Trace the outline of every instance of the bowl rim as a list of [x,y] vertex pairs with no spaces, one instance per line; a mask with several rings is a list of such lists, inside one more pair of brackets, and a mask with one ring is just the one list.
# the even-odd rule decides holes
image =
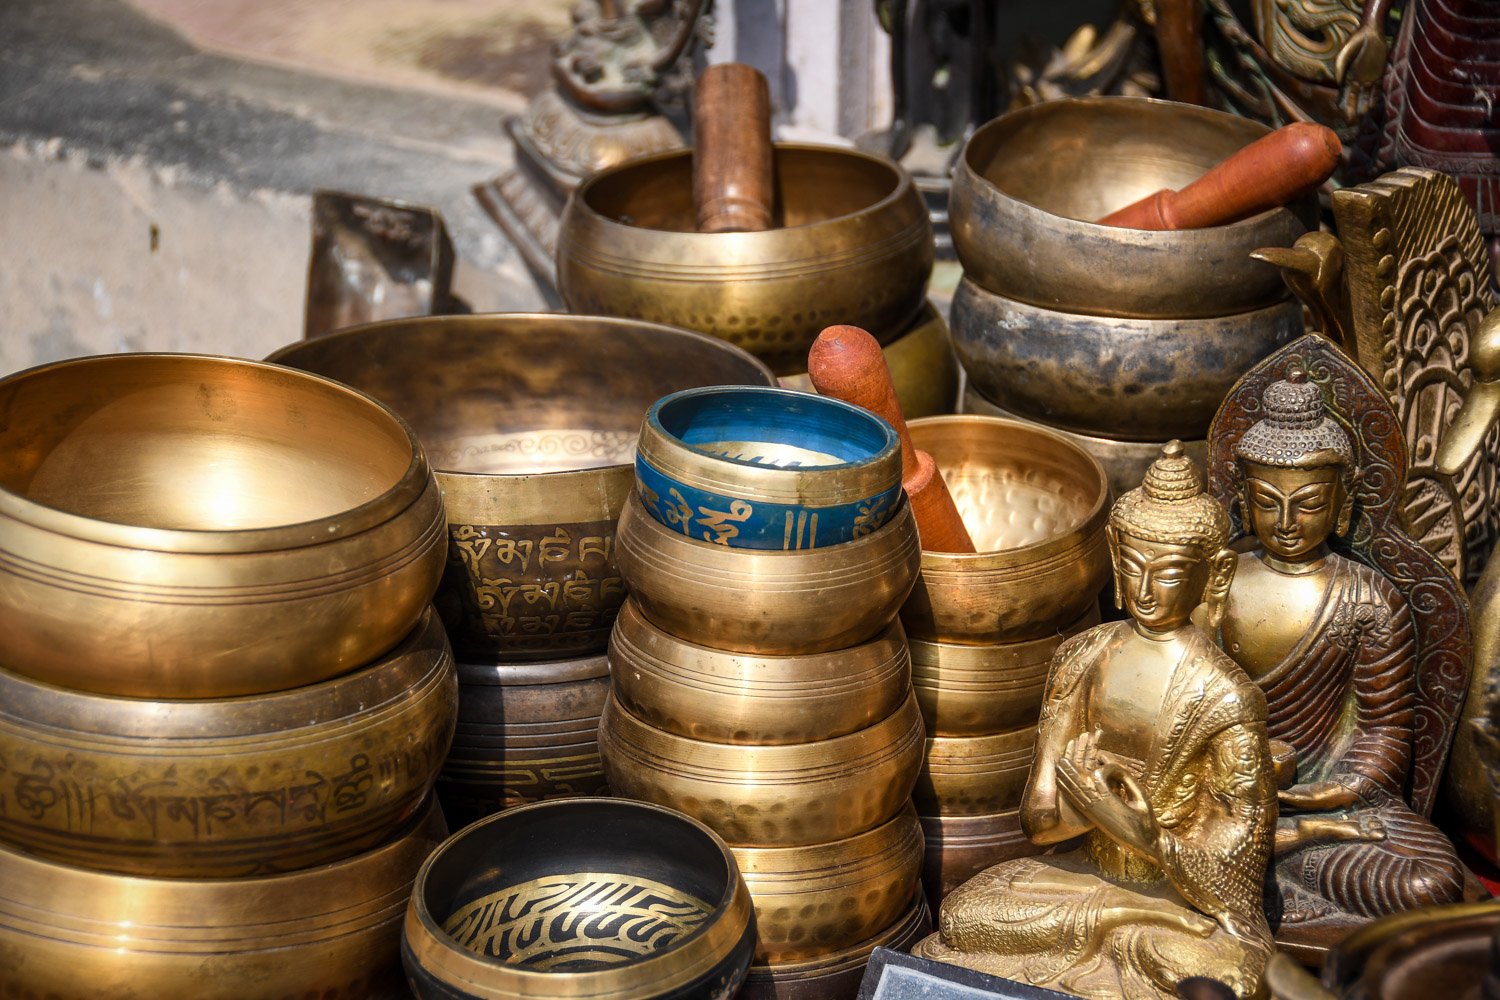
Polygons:
[[394,484],[374,497],[344,511],[308,521],[246,529],[198,529],[162,528],[93,518],[44,504],[0,484],[0,515],[52,533],[84,541],[124,548],[183,554],[250,554],[304,548],[346,540],[390,521],[420,501],[433,479],[422,446],[411,427],[395,412],[377,400],[335,380],[279,364],[214,354],[166,352],[134,352],[83,356],[40,364],[0,378],[0,391],[29,378],[70,368],[160,362],[175,364],[190,362],[223,369],[244,368],[303,379],[347,397],[353,404],[374,409],[404,434],[412,454],[406,469]]

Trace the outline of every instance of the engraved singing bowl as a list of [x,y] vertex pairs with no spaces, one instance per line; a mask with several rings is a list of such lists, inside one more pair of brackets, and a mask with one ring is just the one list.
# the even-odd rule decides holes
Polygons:
[[607,703],[600,729],[600,746],[611,787],[615,794],[671,806],[695,817],[738,846],[791,847],[846,839],[885,823],[904,806],[922,765],[923,731],[916,700],[910,696],[890,717],[864,729],[833,739],[779,746],[738,746],[689,739],[649,726],[612,699]]
[[1039,639],[1071,625],[1093,604],[1109,576],[1109,559],[1104,534],[1109,501],[1103,471],[1092,457],[1062,435],[1029,423],[982,416],[941,416],[912,421],[909,426],[915,446],[930,453],[941,471],[978,552],[972,553],[921,552],[921,574],[900,615],[909,637],[925,640],[980,645]]
[[1037,724],[1052,655],[1064,639],[1100,622],[1097,602],[1086,609],[1079,618],[1057,632],[1036,639],[1010,643],[977,646],[909,639],[912,684],[924,717],[925,730],[933,737],[980,736]]
[[376,402],[332,381],[258,362],[192,355],[138,354],[82,358],[36,367],[0,381],[0,666],[69,688],[140,698],[216,698],[290,689],[353,670],[395,646],[419,618],[437,586],[446,550],[441,497],[419,442],[404,421]]
[[1097,225],[1091,221],[1164,188],[1181,189],[1219,162],[1270,131],[1266,126],[1229,114],[1195,106],[1139,98],[1093,97],[1052,101],[1007,113],[978,129],[967,142],[953,175],[948,213],[954,246],[968,276],[988,291],[1016,300],[1065,312],[1115,317],[1176,318],[1226,315],[1259,309],[1288,297],[1276,268],[1248,256],[1258,247],[1290,247],[1302,234],[1318,226],[1317,199],[1311,193],[1287,208],[1276,208],[1233,224],[1188,230],[1148,231]]
[[846,148],[776,144],[774,156],[776,202],[771,229],[757,232],[695,233],[691,151],[684,150],[633,159],[585,179],[569,199],[560,223],[557,258],[559,290],[571,311],[648,320],[703,332],[726,340],[782,366],[802,360],[821,329],[838,322],[859,325],[885,343],[907,328],[922,308],[935,253],[928,208],[905,171],[888,159]]
[[563,315],[498,314],[415,318],[372,324],[282,348],[271,359],[345,382],[381,400],[408,420],[428,450],[447,509],[448,565],[436,602],[460,656],[553,660],[602,652],[624,591],[613,557],[615,524],[633,483],[631,464],[643,415],[654,400],[679,389],[710,384],[775,384],[767,368],[743,352],[701,334],[631,321]]
[[377,845],[414,812],[428,794],[449,746],[459,698],[453,663],[442,625],[429,608],[416,630],[374,664],[342,677],[285,692],[225,699],[167,701],[120,698],[57,688],[0,669],[0,802],[0,840],[43,858],[100,870],[164,877],[234,877],[297,870],[341,859]]
[[732,853],[709,828],[673,810],[638,802],[591,798],[532,804],[491,816],[451,836],[421,867],[406,915],[400,951],[412,991],[423,1000],[526,1000],[551,997],[596,1000],[720,1000],[734,995],[748,968],[756,939],[751,900]]
[[1204,438],[1218,406],[1238,379],[1259,361],[1304,333],[1301,304],[1291,299],[1247,312],[1197,319],[1140,319],[1078,315],[1027,304],[988,292],[966,277],[955,294],[951,313],[953,345],[974,389],[1013,414],[1081,434],[1134,441]]
[[430,805],[387,842],[343,861],[295,873],[226,880],[151,878],[105,873],[48,862],[0,844],[0,953],[9,957],[0,971],[0,992],[13,997],[45,997],[51,1000],[134,1000],[151,997],[203,1000],[279,1000],[308,997],[354,1000],[387,995],[400,984],[398,953],[401,923],[419,866],[447,834],[439,811]]
[[634,495],[621,513],[615,557],[641,614],[671,635],[726,651],[779,655],[807,655],[845,648],[874,638],[893,620],[916,579],[921,554],[914,518],[904,501],[889,522],[870,534],[836,547],[795,551],[733,549],[689,538],[653,519]]
[[608,664],[603,654],[569,660],[508,662],[459,660],[458,664],[459,696],[458,719],[451,749],[438,777],[437,794],[450,826],[455,829],[508,807],[552,798],[608,795],[598,744],[598,724],[610,687]]
[[675,638],[649,622],[627,598],[611,636],[609,659],[615,697],[642,722],[677,735],[715,743],[767,745],[802,743],[846,735],[888,718],[905,700],[912,684],[906,636],[896,621],[872,640],[844,649],[803,656],[777,656],[731,653]]
[[934,737],[926,740],[924,762],[913,792],[913,800],[922,815],[981,815],[1019,806],[1034,754],[1038,726],[1034,722],[1021,728],[989,735],[960,737]]
[[846,949],[887,928],[908,908],[919,881],[923,858],[923,837],[916,813],[908,804],[896,817],[866,833],[830,843],[788,848],[732,847],[755,907],[758,938],[755,961],[776,964],[804,960]]
[[861,407],[819,395],[782,388],[716,386],[679,391],[653,403],[642,426],[636,456],[636,481],[645,509],[659,522],[690,537],[731,547],[770,550],[810,549],[842,544],[873,532],[890,519],[900,502],[902,476],[900,442],[890,424]]
[[935,911],[942,899],[977,873],[1002,861],[1041,854],[1050,848],[1032,842],[1020,826],[1019,806],[989,814],[971,815],[921,816],[920,821],[924,833],[925,849],[923,881],[928,900]]

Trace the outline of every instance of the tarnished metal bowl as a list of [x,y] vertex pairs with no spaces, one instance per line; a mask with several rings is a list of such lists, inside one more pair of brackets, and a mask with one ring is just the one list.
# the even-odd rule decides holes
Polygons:
[[932,930],[932,915],[922,894],[917,894],[900,917],[888,927],[863,941],[834,953],[804,960],[774,963],[756,962],[751,968],[737,1000],[837,1000],[854,997],[858,992],[869,957],[878,946],[905,953]]
[[1287,247],[1319,223],[1315,196],[1226,226],[1157,232],[1100,226],[1091,221],[1164,188],[1178,189],[1197,179],[1212,166],[1270,131],[1265,126],[1226,113],[1183,104],[1125,97],[1094,97],[1052,101],[1011,112],[979,128],[968,141],[954,172],[949,211],[954,246],[968,276],[991,293],[1063,312],[1147,318],[1218,316],[1258,309],[1288,297],[1277,268],[1247,256],[1258,247]]
[[683,150],[634,159],[589,177],[571,196],[560,223],[557,263],[560,290],[571,311],[642,319],[697,330],[728,340],[760,356],[788,361],[804,355],[822,328],[837,323],[857,324],[885,342],[907,328],[922,306],[935,251],[928,211],[907,173],[887,159],[844,148],[777,143],[774,155],[776,206],[774,228],[761,232],[695,233],[691,151]]
[[611,699],[605,709],[599,739],[611,787],[616,794],[675,807],[703,821],[732,843],[742,846],[791,847],[841,840],[869,830],[891,819],[905,804],[921,766],[923,748],[921,716],[914,698],[910,696],[889,718],[851,734],[822,741],[779,746],[735,746],[688,739],[649,726]]
[[51,1000],[122,1000],[151,997],[203,1000],[282,1000],[287,997],[356,998],[386,994],[399,985],[398,946],[401,922],[419,865],[447,834],[437,808],[428,806],[388,842],[349,859],[302,872],[227,880],[148,878],[105,873],[48,862],[0,844],[0,953],[11,957],[0,973],[0,990],[14,997],[45,997]]
[[569,660],[509,662],[460,660],[458,664],[459,694],[458,720],[452,745],[437,781],[438,798],[451,827],[455,829],[506,808],[545,799],[609,794],[598,746],[598,725],[610,688],[608,664],[603,654]]
[[923,816],[919,819],[924,832],[925,850],[923,882],[929,904],[935,910],[943,898],[978,872],[1002,861],[1041,854],[1049,848],[1033,843],[1026,835],[1019,821],[1019,806],[989,814],[972,815]]
[[733,856],[715,833],[681,813],[644,803],[595,798],[536,803],[492,816],[457,832],[432,854],[419,871],[404,923],[400,953],[413,991],[421,1000],[534,1000],[548,996],[596,1000],[717,1000],[734,995],[748,969],[756,938],[751,900]]
[[913,791],[913,800],[922,815],[982,815],[1019,806],[1034,754],[1038,726],[1034,723],[1018,729],[983,736],[930,738],[926,740],[924,764]]
[[653,520],[633,495],[621,515],[616,542],[616,559],[638,608],[647,619],[673,636],[727,651],[777,655],[809,655],[852,646],[878,635],[895,617],[915,581],[921,555],[914,518],[904,501],[890,521],[873,533],[844,544],[823,549],[784,551],[733,549],[689,538]]
[[498,314],[415,318],[374,324],[281,348],[271,360],[337,379],[380,399],[409,420],[428,450],[446,506],[450,561],[436,602],[459,656],[552,659],[602,652],[624,591],[613,556],[615,524],[634,480],[631,465],[643,415],[654,400],[678,389],[711,384],[775,384],[767,368],[741,351],[701,334],[624,320],[545,314]]
[[290,689],[353,670],[393,647],[420,617],[438,582],[445,551],[441,497],[421,447],[407,425],[380,404],[332,381],[257,362],[192,355],[135,354],[83,358],[43,365],[0,381],[0,666],[68,688],[141,698],[214,698]]
[[953,494],[956,505],[978,551],[974,553],[921,552],[921,574],[900,615],[909,636],[922,640],[981,645],[1040,639],[1072,624],[1094,603],[1110,572],[1104,535],[1108,498],[1104,475],[1097,462],[1063,436],[1030,423],[980,416],[945,416],[912,421],[909,426],[915,446],[930,453]]
[[458,690],[446,635],[430,609],[408,637],[374,664],[348,675],[286,692],[229,699],[168,701],[119,698],[57,688],[0,670],[0,802],[0,840],[46,859],[107,871],[166,877],[233,877],[297,870],[341,859],[378,845],[419,807],[432,788],[453,732]]
[[809,959],[848,948],[887,928],[908,908],[917,888],[923,860],[923,837],[915,811],[909,805],[893,819],[863,834],[830,843],[788,848],[731,847],[755,905],[758,939],[755,960],[776,964]]
[[1133,441],[1204,438],[1220,403],[1231,387],[1251,367],[1304,332],[1301,305],[1290,299],[1248,312],[1197,319],[1133,319],[1072,314],[1039,307],[987,292],[966,276],[955,294],[951,316],[954,347],[975,390],[1013,414],[1082,434]]
[[905,634],[895,621],[874,639],[845,649],[803,656],[777,656],[731,653],[678,639],[652,625],[629,599],[622,608],[611,641],[609,658],[615,696],[640,721],[680,736],[717,743],[767,745],[803,743],[846,735],[888,718],[907,698],[912,681]]

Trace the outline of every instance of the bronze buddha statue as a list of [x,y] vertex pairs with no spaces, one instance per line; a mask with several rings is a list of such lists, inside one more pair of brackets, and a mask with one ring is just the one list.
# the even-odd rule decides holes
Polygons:
[[1272,942],[1262,900],[1276,817],[1275,789],[1261,691],[1190,617],[1201,601],[1214,613],[1228,593],[1237,557],[1225,547],[1230,524],[1224,508],[1202,491],[1196,467],[1172,441],[1149,471],[1142,487],[1124,495],[1113,507],[1108,532],[1118,597],[1132,618],[1092,628],[1060,645],[1052,662],[1033,762],[1021,809],[1021,822],[1034,842],[1051,845],[1083,835],[1084,847],[1064,854],[1013,860],[989,868],[955,890],[940,906],[939,930],[912,950],[917,955],[1088,997],[1174,997],[1178,981],[1205,975],[1227,983],[1241,998],[1256,995]]

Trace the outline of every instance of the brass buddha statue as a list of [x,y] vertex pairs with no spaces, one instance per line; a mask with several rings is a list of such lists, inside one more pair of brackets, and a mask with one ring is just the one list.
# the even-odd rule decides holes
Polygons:
[[1225,547],[1230,525],[1224,508],[1202,491],[1196,467],[1173,441],[1151,468],[1142,487],[1126,494],[1113,506],[1108,533],[1118,596],[1131,620],[1100,625],[1063,643],[1052,661],[1034,758],[1021,809],[1021,821],[1032,841],[1048,845],[1083,836],[1085,846],[1069,853],[1009,861],[989,868],[954,891],[940,906],[939,931],[916,946],[913,954],[1091,998],[1174,997],[1178,982],[1197,975],[1219,979],[1241,997],[1256,996],[1272,942],[1263,897],[1276,819],[1275,783],[1266,732],[1264,695],[1190,616],[1202,601],[1213,618],[1228,593],[1237,557]]

